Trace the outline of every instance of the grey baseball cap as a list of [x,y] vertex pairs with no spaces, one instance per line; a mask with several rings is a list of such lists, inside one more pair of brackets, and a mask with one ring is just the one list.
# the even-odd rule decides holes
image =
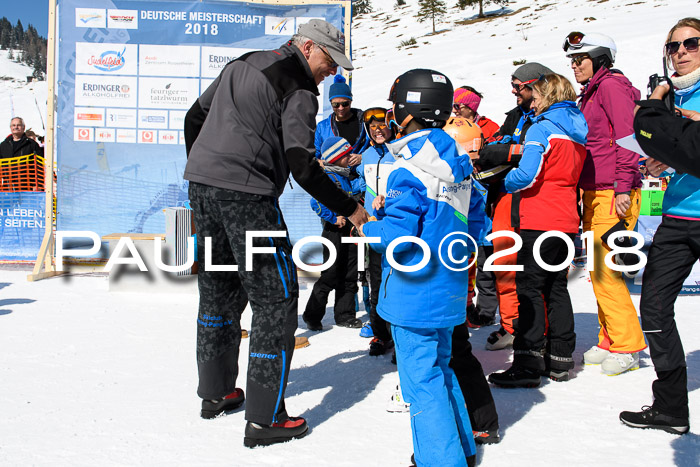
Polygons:
[[332,59],[341,67],[347,70],[353,70],[354,68],[351,61],[345,56],[345,37],[343,33],[331,24],[323,20],[317,19],[313,19],[299,26],[297,33],[326,48]]
[[[525,82],[533,80],[537,80],[540,76],[554,73],[548,67],[536,62],[531,62],[523,65],[518,68],[513,72],[512,77],[517,79],[524,83]],[[528,87],[532,90],[534,82],[526,85]]]

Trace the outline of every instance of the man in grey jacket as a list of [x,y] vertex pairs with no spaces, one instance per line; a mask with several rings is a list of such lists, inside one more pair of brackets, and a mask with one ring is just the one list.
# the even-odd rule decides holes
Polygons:
[[[291,171],[299,185],[329,208],[359,225],[368,220],[366,211],[331,182],[314,158],[315,119],[318,109],[318,84],[326,77],[336,73],[338,65],[352,71],[352,64],[345,55],[344,34],[323,20],[313,20],[299,27],[298,34],[277,50],[249,53],[229,63],[188,112],[185,121],[185,133],[188,156],[185,178],[190,181],[189,193],[194,215],[200,265],[198,279],[200,298],[197,332],[198,394],[202,399],[202,417],[211,418],[240,406],[244,401],[243,391],[235,386],[238,373],[238,358],[241,335],[240,318],[248,302],[253,312],[247,380],[246,424],[244,442],[247,447],[273,444],[303,437],[309,429],[302,417],[290,417],[285,410],[284,396],[294,347],[294,333],[297,327],[298,280],[291,253],[292,249],[278,202]],[[252,255],[251,268],[246,262],[247,235],[255,231],[251,247],[267,249]],[[273,236],[270,231],[280,232],[283,236]],[[205,245],[212,252],[206,256]]]

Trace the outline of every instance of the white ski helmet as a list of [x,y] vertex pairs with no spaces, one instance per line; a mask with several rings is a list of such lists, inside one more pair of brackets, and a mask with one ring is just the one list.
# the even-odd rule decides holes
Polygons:
[[617,50],[615,42],[612,38],[604,34],[596,33],[585,34],[580,32],[572,32],[567,36],[563,45],[563,49],[567,53],[567,57],[571,57],[578,54],[588,54],[593,60],[604,55],[610,60],[610,66],[614,63]]

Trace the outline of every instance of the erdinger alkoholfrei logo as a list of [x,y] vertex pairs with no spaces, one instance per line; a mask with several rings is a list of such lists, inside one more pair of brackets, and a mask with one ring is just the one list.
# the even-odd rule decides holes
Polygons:
[[127,48],[124,48],[121,52],[113,51],[104,51],[99,57],[94,55],[90,56],[88,59],[88,65],[93,67],[98,70],[106,72],[114,72],[119,70],[124,67],[125,63],[124,54]]

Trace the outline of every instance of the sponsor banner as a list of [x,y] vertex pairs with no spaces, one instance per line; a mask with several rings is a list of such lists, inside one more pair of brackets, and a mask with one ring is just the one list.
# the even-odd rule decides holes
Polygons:
[[107,9],[107,28],[124,29],[138,29],[138,10]]
[[185,145],[185,140],[184,131],[180,131],[179,134],[179,144],[181,145]]
[[136,109],[130,109],[108,108],[106,111],[106,115],[105,119],[106,125],[113,127],[126,128],[135,128],[137,125],[137,113]]
[[168,129],[168,112],[165,110],[138,110],[138,128],[147,128]]
[[184,129],[184,122],[186,111],[169,111],[169,129]]
[[202,59],[201,66],[201,77],[216,78],[226,64],[246,53],[253,51],[256,49],[225,47],[213,47],[203,46],[201,49],[201,55]]
[[115,44],[78,42],[76,45],[76,73],[83,74],[102,74],[133,75],[137,75],[137,45],[129,44]]
[[106,28],[106,14],[105,9],[83,8],[75,8],[75,27],[80,28]]
[[94,132],[94,128],[88,128],[74,127],[74,141],[83,142],[88,142],[93,141]]
[[195,79],[169,78],[139,78],[139,84],[140,88],[138,102],[138,108],[181,109],[185,110],[189,109],[199,96],[199,80]]
[[137,134],[135,129],[116,129],[116,143],[137,143]]
[[0,192],[0,260],[36,260],[44,236],[45,224],[45,218],[44,213],[46,196],[44,192]]
[[111,128],[99,128],[95,130],[95,142],[115,142],[115,137],[116,133],[115,129]]
[[138,143],[153,144],[157,144],[157,131],[153,130],[138,130]]
[[194,77],[199,76],[200,69],[199,65],[200,61],[200,47],[194,46],[175,46],[145,45],[143,44],[139,46],[139,74],[142,76],[164,76],[187,77]]
[[105,120],[105,108],[97,108],[75,107],[74,110],[74,126],[89,126],[100,127],[104,126]]
[[295,23],[295,18],[293,17],[265,16],[265,34],[268,35],[289,36],[294,34],[296,30]]
[[75,80],[75,105],[102,107],[106,106],[125,107],[136,107],[136,89],[137,81],[136,77],[104,76],[76,75]]
[[178,131],[164,130],[158,132],[158,144],[178,144],[179,140],[178,139]]

